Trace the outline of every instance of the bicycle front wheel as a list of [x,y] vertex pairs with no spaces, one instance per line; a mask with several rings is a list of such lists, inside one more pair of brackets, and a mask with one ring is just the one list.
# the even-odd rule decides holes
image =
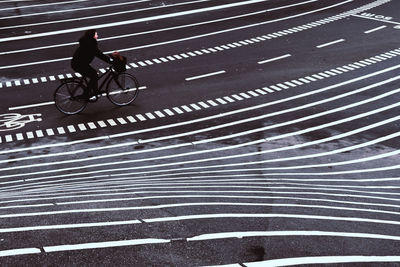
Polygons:
[[137,80],[133,75],[126,73],[119,73],[114,76],[109,82],[107,86],[107,96],[110,101],[114,104],[118,106],[123,106],[127,105],[131,103],[135,100],[138,95],[139,91],[139,84]]
[[65,114],[69,115],[76,114],[82,111],[86,106],[88,102],[84,94],[85,90],[83,86],[80,82],[74,81],[70,81],[61,84],[54,92],[54,101],[56,106],[58,110]]

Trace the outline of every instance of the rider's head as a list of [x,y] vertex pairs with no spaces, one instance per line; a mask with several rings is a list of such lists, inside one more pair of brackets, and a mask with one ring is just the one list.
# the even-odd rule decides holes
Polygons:
[[89,29],[91,30],[87,30],[84,35],[86,38],[93,38],[97,40],[97,31],[94,29]]

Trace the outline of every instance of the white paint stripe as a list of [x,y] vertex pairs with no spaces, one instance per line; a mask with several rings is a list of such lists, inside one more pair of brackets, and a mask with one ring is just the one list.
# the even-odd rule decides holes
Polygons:
[[[292,97],[286,100],[280,100],[283,101],[290,101],[291,99],[295,99],[301,97],[307,96],[308,95],[313,94],[334,88],[357,81],[361,79],[363,79],[374,76],[400,68],[400,65],[398,65],[385,69],[357,78],[337,84],[329,87],[320,89],[315,91]],[[228,114],[233,114],[262,107],[272,105],[276,103],[274,102],[272,103],[264,104],[262,105],[249,108],[242,110],[238,110],[230,113]],[[91,140],[90,139],[86,139],[84,140],[80,140],[72,142],[62,143],[51,145],[52,147],[55,146],[63,146],[72,144],[77,143],[87,142]],[[28,149],[18,149],[16,150],[8,150],[0,151],[0,154],[6,153],[10,153],[16,151],[25,151]],[[60,127],[56,129],[58,130],[60,134],[65,132],[62,127]],[[134,134],[137,132],[128,132],[126,133],[121,134],[125,136],[128,135]],[[100,137],[94,139],[101,139],[99,140],[106,138],[108,139],[110,137]],[[214,118],[213,116],[205,119],[210,119]],[[104,123],[100,121],[99,124]],[[39,150],[40,147],[35,148]],[[217,117],[219,118],[222,114]],[[281,101],[276,102],[277,103]],[[201,103],[200,101],[199,104]]]
[[[298,219],[317,220],[338,221],[357,222],[357,223],[361,222],[370,223],[387,224],[400,225],[400,222],[396,221],[385,220],[364,218],[350,217],[326,216],[314,215],[292,214],[276,214],[272,213],[268,214],[254,214],[232,213],[229,214],[211,214],[191,215],[187,215],[171,217],[167,217],[148,219],[144,219],[142,220],[148,223],[159,222],[177,221],[188,220],[194,220],[212,218],[283,218]],[[267,204],[262,203],[238,203],[238,206],[244,205],[255,206],[263,206]],[[212,203],[198,203],[199,205],[203,204],[206,205],[213,204],[213,203],[217,205],[218,203],[210,202]],[[224,203],[220,203],[224,205],[229,203],[222,202]],[[280,204],[283,206],[285,204]]]
[[81,123],[82,124],[78,124],[78,127],[80,131],[84,131],[87,130],[86,126],[85,125]]
[[346,39],[341,39],[337,40],[326,43],[319,45],[315,46],[318,48],[321,48],[335,44],[342,42],[346,41],[344,40]]
[[134,123],[138,121],[132,116],[127,116],[127,119],[130,121],[128,122]]
[[225,73],[227,72],[223,70],[221,71],[219,71],[215,72],[202,75],[190,77],[185,79],[187,81],[189,81],[202,78],[213,76]]
[[270,62],[271,62],[285,58],[289,57],[292,55],[290,54],[287,54],[273,58],[257,62],[259,63],[257,64],[264,64]]
[[168,109],[164,109],[164,111],[167,115],[172,116],[175,114],[170,110]]
[[55,135],[54,130],[52,129],[47,129],[46,132],[48,136],[51,136]]
[[255,237],[259,237],[264,236],[264,237],[287,236],[293,237],[296,236],[302,236],[306,238],[310,236],[324,236],[339,237],[362,238],[374,239],[385,240],[391,240],[398,241],[400,240],[400,236],[385,235],[379,234],[362,233],[356,232],[342,232],[320,231],[303,231],[257,231],[235,232],[228,232],[218,233],[204,234],[197,236],[192,237],[187,239],[189,241],[199,241],[221,239],[234,238]]
[[100,242],[86,243],[69,245],[51,246],[47,246],[43,247],[44,251],[48,253],[52,252],[69,251],[88,249],[106,248],[126,246],[146,245],[151,244],[158,244],[169,243],[170,241],[171,240],[161,239],[136,239],[134,240],[128,240],[114,241]]
[[202,101],[197,103],[202,106],[204,108],[208,108],[211,107]]
[[187,112],[192,112],[192,111],[188,106],[184,105],[180,106]]
[[93,122],[89,122],[87,123],[90,129],[96,129],[97,127]]
[[18,249],[4,250],[0,251],[0,257],[13,256],[21,255],[34,254],[41,253],[41,250],[37,248],[20,248],[22,249]]
[[328,264],[337,264],[341,263],[346,265],[352,263],[383,263],[381,264],[392,262],[400,262],[400,256],[395,255],[393,256],[379,256],[381,255],[373,256],[341,256],[335,255],[337,256],[319,256],[303,257],[289,258],[285,258],[270,260],[255,262],[251,262],[245,263],[245,266],[250,267],[262,267],[269,266],[280,267],[285,266],[304,265],[309,266],[317,264],[325,265]]
[[74,126],[72,125],[68,125],[70,126],[67,126],[68,131],[71,133],[76,132],[76,130]]
[[177,107],[173,107],[172,109],[179,114],[183,114],[184,112],[180,109]]
[[[317,190],[322,188],[327,191],[336,190],[342,193],[341,189],[332,188],[323,184],[313,184],[313,188],[305,187],[309,185],[306,180],[301,183],[253,182],[249,187],[250,180],[242,179],[234,182],[228,179],[209,180],[201,180],[196,178],[195,183],[190,183],[190,186],[187,185],[187,176],[183,182],[179,182],[173,181],[169,183],[164,182],[154,183],[150,186],[146,187],[147,183],[141,184],[136,183],[120,185],[114,186],[114,183],[98,183],[102,186],[106,186],[110,189],[117,189],[125,191],[129,189],[139,190],[152,189],[149,191],[139,191],[115,193],[97,194],[93,194],[100,190],[90,190],[85,193],[89,192],[94,196],[110,196],[114,198],[107,198],[91,200],[79,200],[63,202],[57,202],[56,205],[70,205],[109,202],[122,202],[136,200],[163,199],[198,198],[236,199],[237,200],[242,199],[267,200],[272,201],[276,200],[295,201],[306,201],[341,204],[348,204],[368,207],[373,206],[399,209],[400,205],[372,202],[364,202],[365,200],[376,199],[388,201],[398,201],[398,199],[392,198],[368,196],[367,195],[351,194],[302,191],[276,191],[273,189],[282,190],[296,189],[309,190]],[[159,194],[155,196],[115,198],[118,195],[132,195],[139,194]],[[360,201],[348,201],[334,200],[338,197],[355,198],[360,199]],[[360,185],[355,187],[363,189],[369,188],[382,189],[380,186],[372,187]],[[79,198],[75,195],[73,196],[62,196],[58,198]],[[52,200],[57,199],[52,193],[48,193],[53,197],[46,198]],[[76,191],[81,194],[82,190],[68,190],[69,193]],[[319,196],[324,196],[324,198],[310,198],[314,195]],[[264,191],[244,190],[248,188],[262,190]],[[357,190],[344,190],[352,192],[365,192]],[[267,188],[272,189],[267,193],[263,190]],[[90,196],[85,194],[80,198],[86,198]],[[201,176],[201,178],[213,178],[209,176]],[[308,197],[295,197],[295,195],[306,196]],[[370,194],[377,194],[377,192],[367,192]],[[91,188],[97,184],[91,183]],[[226,187],[231,190],[221,190]],[[41,197],[46,192],[41,191]],[[329,199],[326,197],[335,197],[335,199]],[[19,207],[27,207],[27,205],[16,206]],[[259,178],[259,182],[266,178]],[[280,193],[284,196],[275,196]],[[166,189],[170,189],[175,191],[166,191]],[[46,200],[42,198],[36,198],[39,200]],[[196,193],[189,196],[188,193]],[[374,212],[380,210],[368,210]],[[253,195],[242,195],[248,193]],[[348,188],[345,185],[341,188]],[[18,201],[25,201],[24,198]],[[393,214],[400,214],[397,211]],[[297,185],[303,187],[293,187]],[[157,191],[154,189],[164,189]],[[227,193],[236,195],[226,195]],[[261,196],[253,194],[263,194]],[[398,178],[392,181],[398,181]],[[288,184],[294,186],[285,186]],[[14,208],[6,206],[5,208]],[[123,179],[122,183],[127,180]],[[208,185],[204,185],[206,181]],[[279,187],[280,184],[285,185]],[[66,192],[61,188],[62,192]],[[212,191],[210,189],[218,189]],[[270,194],[274,196],[264,195]]]
[[[39,4],[23,6],[14,7],[4,8],[0,9],[0,11],[12,10],[19,9],[31,8],[38,7],[48,6],[64,4],[80,2],[85,2],[89,0],[74,0],[72,1],[66,1],[55,3]],[[19,0],[15,0],[13,1],[17,1]],[[5,2],[4,0],[3,2]]]
[[121,118],[117,118],[117,120],[120,124],[124,125],[122,124],[127,124],[127,121],[123,118],[119,117]]
[[[114,27],[136,23],[144,22],[148,21],[157,20],[174,17],[189,15],[193,14],[206,12],[240,6],[263,2],[267,1],[269,0],[248,0],[250,1],[245,1],[237,3],[228,4],[210,7],[193,10],[179,12],[166,14],[143,18],[116,22],[114,23],[109,23],[84,27],[81,27],[65,30],[54,31],[37,34],[32,34],[24,36],[18,36],[5,38],[1,38],[0,42],[13,41],[17,40],[49,36],[68,33],[84,31],[93,28],[99,29],[101,28]],[[192,3],[194,2],[187,2],[182,4]],[[195,1],[196,2],[200,1]]]
[[59,229],[64,229],[79,228],[100,227],[112,226],[123,225],[138,224],[142,223],[138,220],[130,220],[126,221],[118,221],[108,222],[86,223],[70,224],[54,225],[32,226],[23,227],[9,228],[0,228],[0,233],[8,233],[16,232],[35,231],[50,230]]
[[151,113],[149,112],[144,114],[148,117],[148,118],[152,120],[157,118]]
[[140,114],[136,114],[136,117],[141,121],[146,121],[147,120],[144,116]]
[[63,127],[58,127],[57,130],[59,134],[65,134],[65,131]]
[[35,132],[38,138],[39,137],[40,139],[40,137],[44,137],[43,131],[41,130],[36,130]]
[[[244,29],[257,26],[276,22],[289,19],[306,15],[328,9],[348,3],[354,0],[348,0],[343,2],[330,6],[325,7],[320,9],[295,15],[289,17],[277,19],[260,23],[253,24],[239,27],[226,30],[218,31],[196,36],[179,39],[171,41],[157,43],[136,47],[127,48],[123,49],[117,49],[121,52],[151,47],[180,42],[195,39],[201,38],[218,34],[228,32]],[[0,67],[0,69],[5,69],[14,67],[18,67],[46,63],[50,62],[30,62],[32,63],[21,64],[9,66],[4,66]],[[98,28],[113,27],[104,23],[103,25],[98,25],[89,27],[77,28],[73,31],[81,31],[93,28],[93,27]],[[53,62],[65,60],[69,60],[72,58],[66,58],[62,59],[57,59]],[[56,32],[48,32],[50,33],[45,33],[47,37],[47,35],[54,35]],[[31,36],[29,37],[32,38],[41,37],[41,34],[37,35]],[[62,32],[57,32],[57,34],[62,34],[68,32],[60,31]],[[9,41],[9,40],[0,39],[0,42]],[[21,39],[28,37],[26,36],[22,36]],[[110,51],[105,53],[110,53],[114,51]]]
[[197,105],[193,103],[194,104],[190,104],[190,106],[196,110],[202,110],[200,109],[202,108]]
[[166,117],[165,116],[162,112],[158,111],[153,112],[159,117],[162,118]]
[[11,110],[14,110],[29,108],[38,107],[48,105],[53,105],[55,104],[54,101],[49,101],[51,102],[47,102],[35,104],[27,105],[15,107],[11,107],[7,110],[13,111]]

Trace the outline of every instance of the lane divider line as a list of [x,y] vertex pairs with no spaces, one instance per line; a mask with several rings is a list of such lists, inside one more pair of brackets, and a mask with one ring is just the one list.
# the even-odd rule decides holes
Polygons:
[[326,43],[319,45],[315,46],[318,48],[321,48],[335,44],[342,42],[346,41],[344,40],[346,39],[341,39],[337,40]]
[[363,33],[367,33],[366,34],[370,33],[383,29],[387,27],[388,26],[384,25],[382,26],[368,30]]
[[[290,88],[282,83],[278,83],[278,84],[247,91],[248,94],[244,93],[234,94],[229,97],[234,101],[236,100],[240,101],[245,99],[249,99],[253,97],[257,97],[261,95],[265,95]],[[377,63],[396,57],[400,55],[400,48],[369,58],[369,62]],[[159,111],[151,116],[153,117],[160,118],[165,118],[166,115],[171,116],[178,114],[183,114],[186,109],[181,106],[181,110],[178,106],[171,109],[164,109],[163,112]],[[354,70],[359,68],[369,66],[361,63],[361,66],[354,65],[358,63],[358,62],[357,62],[336,68],[324,73],[336,72],[334,73],[339,74],[345,73],[339,69]],[[216,100],[201,101],[197,103],[199,108],[208,108],[211,106],[215,107],[223,103],[215,99]],[[125,119],[132,123],[147,121],[146,117],[140,114],[135,114],[134,116],[130,115]],[[318,79],[325,79],[321,75],[313,74],[314,75],[303,77],[298,79],[298,83],[303,84],[302,81],[318,81]],[[65,130],[64,127],[57,127],[58,134],[74,133],[76,132],[75,128],[69,127]],[[9,143],[14,141],[12,133],[4,136],[0,136],[0,143]],[[107,121],[108,125],[103,121],[98,121],[97,124],[102,128],[120,125],[114,121]],[[45,133],[51,132],[53,129],[47,129],[43,132],[42,130],[34,132],[38,138],[45,136]],[[27,132],[26,135],[28,139],[34,138],[33,132]],[[15,136],[15,141],[19,141],[23,140],[23,135],[18,137]],[[265,92],[265,94],[256,94],[257,90]],[[87,122],[87,124],[95,125],[97,125],[93,122]],[[317,79],[310,77],[312,76],[317,77]],[[295,82],[290,84],[295,85]]]
[[279,60],[285,58],[289,57],[292,55],[290,54],[287,54],[273,58],[257,62],[259,63],[257,64],[263,64]]
[[206,74],[190,77],[185,79],[186,81],[190,81],[194,80],[208,77],[217,75],[222,74],[227,72],[225,70],[221,70],[221,71],[214,72]]
[[[257,39],[261,41],[265,40],[264,41],[280,37],[316,27],[342,19],[350,16],[384,4],[391,0],[381,0],[340,14],[320,20],[306,24],[303,26],[299,26],[285,30],[270,34],[259,36],[251,39]],[[6,87],[19,86],[23,85],[19,78],[13,80],[4,82],[0,82],[0,88]],[[248,45],[258,43],[248,40],[248,42],[242,41],[232,43],[227,45],[232,48],[236,47],[240,47],[243,45]],[[127,66],[128,69],[132,67],[135,68],[145,67],[150,65],[143,62],[143,61],[128,63]],[[213,53],[217,51],[223,51],[227,50],[219,46],[209,48],[203,50]],[[165,58],[166,57],[162,57],[157,59],[147,60],[150,62],[154,62],[160,64],[160,60],[165,63],[172,61]],[[198,53],[188,52],[183,53],[193,57],[204,54],[198,51]],[[0,69],[4,68],[17,67],[25,64],[20,64],[13,66],[6,66],[0,67]],[[22,79],[24,85],[30,84],[29,79]],[[50,81],[55,81],[54,76],[50,76]],[[42,63],[57,61],[58,60],[50,60]],[[69,60],[70,58],[57,59],[60,60]],[[31,78],[37,81],[32,83],[38,83],[37,78]],[[20,81],[19,83],[21,85],[17,85],[16,81]],[[78,77],[79,77],[79,74],[74,74]],[[174,57],[173,60],[177,60]],[[36,62],[31,64],[37,64]]]

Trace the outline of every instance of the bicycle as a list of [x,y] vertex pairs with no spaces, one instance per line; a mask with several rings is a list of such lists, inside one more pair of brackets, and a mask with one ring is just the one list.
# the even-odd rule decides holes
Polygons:
[[100,85],[98,94],[90,97],[85,97],[84,93],[88,88],[88,82],[86,77],[76,78],[68,78],[61,81],[61,85],[54,91],[54,101],[58,110],[65,114],[70,115],[76,114],[84,110],[89,102],[96,102],[99,98],[105,94],[112,103],[118,106],[125,106],[130,104],[137,98],[139,91],[139,84],[136,78],[129,73],[116,71],[113,65],[110,65],[102,75],[100,75],[99,80],[103,79]]

